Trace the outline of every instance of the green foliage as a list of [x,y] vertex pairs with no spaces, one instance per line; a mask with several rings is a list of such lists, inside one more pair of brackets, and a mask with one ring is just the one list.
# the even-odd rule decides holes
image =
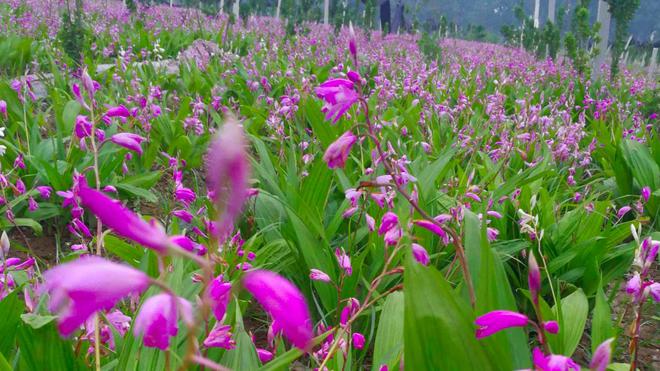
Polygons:
[[611,72],[611,77],[614,78],[618,74],[620,59],[624,51],[625,43],[629,33],[630,23],[640,5],[640,0],[606,0],[609,5],[609,11],[616,23],[614,39],[612,45],[612,58],[610,70]]

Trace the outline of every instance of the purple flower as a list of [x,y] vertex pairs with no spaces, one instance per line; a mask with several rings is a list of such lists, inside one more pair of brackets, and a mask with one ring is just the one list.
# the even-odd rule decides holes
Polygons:
[[388,211],[382,217],[380,226],[378,230],[378,234],[381,235],[385,234],[387,232],[398,225],[398,217],[395,213]]
[[475,324],[480,327],[476,330],[476,335],[477,339],[487,337],[502,330],[513,327],[525,327],[528,323],[528,317],[520,313],[506,310],[497,310],[486,313],[475,320]]
[[424,247],[418,244],[412,242],[411,247],[413,256],[416,261],[421,264],[425,266],[427,266],[430,262],[429,254],[428,253]]
[[360,306],[360,302],[355,298],[348,298],[346,306],[342,310],[340,317],[340,323],[343,327],[347,325],[350,318],[359,310]]
[[141,145],[142,142],[147,139],[137,134],[129,133],[119,133],[113,135],[110,139],[110,141],[120,146],[135,152],[141,155],[143,152]]
[[49,307],[51,311],[58,311],[58,330],[64,336],[68,336],[85,322],[93,314],[100,310],[109,310],[120,300],[126,296],[143,292],[149,285],[149,277],[142,272],[131,267],[111,262],[102,258],[90,256],[59,265],[45,272],[43,288],[50,293]]
[[531,296],[534,303],[538,304],[539,293],[541,288],[541,273],[533,252],[529,251],[528,268],[528,284],[530,291]]
[[49,199],[51,195],[52,189],[51,187],[47,186],[37,186],[36,189],[39,193],[41,198],[44,199]]
[[645,201],[643,202],[648,202],[650,198],[651,194],[651,190],[649,186],[646,186],[642,188],[641,193],[642,199]]
[[217,321],[222,321],[225,315],[231,296],[231,282],[225,282],[222,275],[221,275],[212,280],[207,289],[207,294],[210,299],[212,309]]
[[273,358],[273,353],[265,349],[259,348],[256,349],[258,357],[261,362],[262,363],[266,363],[272,360]]
[[648,291],[649,290],[652,297],[655,302],[659,302],[660,300],[660,283],[656,282],[648,286]]
[[487,239],[492,242],[493,241],[497,240],[497,238],[499,235],[499,231],[496,229],[491,227],[487,227]]
[[631,209],[631,207],[629,206],[624,206],[620,208],[617,213],[617,218],[621,219],[622,217],[628,213]]
[[109,108],[106,113],[105,116],[110,117],[123,117],[125,118],[130,116],[130,112],[129,111],[125,106],[121,105],[118,106]]
[[311,350],[313,334],[311,324],[311,317],[303,295],[297,287],[284,278],[273,272],[262,270],[247,272],[242,282],[245,287],[265,309],[277,323],[283,334],[292,344],[301,349],[307,351]]
[[557,334],[559,331],[559,326],[557,322],[555,321],[544,321],[543,324],[544,330],[552,334]]
[[352,267],[351,263],[350,258],[345,252],[342,247],[341,251],[338,247],[335,251],[335,255],[337,259],[339,265],[341,269],[345,271],[346,275],[351,276],[352,274]]
[[365,336],[358,332],[354,332],[352,336],[352,343],[354,348],[359,350],[364,348],[365,343]]
[[174,210],[171,214],[178,218],[187,223],[191,223],[193,219],[193,215],[189,212],[185,210]]
[[177,186],[177,188],[174,193],[175,198],[179,201],[186,205],[188,205],[193,202],[194,202],[196,198],[196,194],[195,193],[192,189],[185,187],[181,186]]
[[106,196],[102,193],[96,190],[89,188],[85,183],[81,182],[78,193],[81,203],[100,219],[103,224],[110,228],[119,235],[134,241],[146,247],[151,248],[161,253],[167,250],[169,243],[169,239],[166,233],[159,227],[153,224],[148,223],[116,201]]
[[247,198],[247,189],[249,184],[250,166],[246,146],[246,140],[242,128],[236,120],[230,117],[212,142],[207,153],[206,161],[207,187],[213,194],[219,213],[216,233],[217,237],[224,236],[231,231],[234,222],[241,212],[244,203]]
[[143,342],[146,347],[152,347],[165,350],[169,347],[171,337],[176,335],[178,331],[178,318],[177,314],[179,311],[185,322],[192,323],[192,308],[190,304],[187,300],[163,293],[151,297],[146,300],[142,306],[135,320],[133,332],[136,337],[143,336]]
[[543,371],[571,371],[569,370],[577,371],[581,370],[580,366],[568,357],[560,355],[553,355],[545,356],[539,348],[535,348],[533,352],[533,361],[534,365],[538,370]]
[[75,122],[74,131],[77,137],[81,139],[90,136],[92,131],[92,123],[88,120],[87,116],[81,115],[77,115]]
[[611,358],[612,345],[611,345],[614,340],[615,339],[611,338],[606,340],[597,347],[594,353],[589,365],[590,369],[597,371],[605,371],[610,362]]
[[320,270],[316,269],[312,269],[310,270],[310,274],[309,276],[311,280],[326,282],[331,282],[331,278],[324,272]]
[[357,93],[354,89],[354,84],[350,80],[344,79],[332,79],[323,83],[315,89],[317,96],[326,102],[322,110],[322,111],[326,113],[326,120],[332,119],[333,124],[337,122],[346,111],[357,101],[359,97]]
[[2,100],[0,100],[0,113],[4,116],[5,120],[8,118],[7,108],[7,104],[6,101]]
[[328,147],[323,157],[323,159],[331,169],[344,167],[350,153],[351,147],[357,142],[357,138],[350,130],[347,131]]
[[206,339],[203,342],[204,346],[209,347],[223,348],[229,350],[234,349],[236,343],[232,338],[231,327],[228,325],[223,325],[219,322],[216,322],[215,326],[210,332]]
[[449,237],[442,227],[430,221],[426,220],[417,220],[413,223],[418,226],[428,230],[440,237],[445,245],[449,243]]

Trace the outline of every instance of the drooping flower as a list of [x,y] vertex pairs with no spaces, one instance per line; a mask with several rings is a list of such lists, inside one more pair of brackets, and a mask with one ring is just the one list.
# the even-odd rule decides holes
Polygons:
[[354,89],[354,83],[346,79],[332,79],[323,83],[315,89],[317,96],[325,101],[325,104],[322,111],[326,113],[326,120],[332,119],[333,124],[337,122],[346,111],[357,101],[359,97],[357,93]]
[[444,229],[435,223],[427,220],[417,220],[413,223],[418,226],[428,230],[440,237],[445,245],[449,243],[449,237],[447,233]]
[[538,305],[538,300],[541,287],[541,273],[533,252],[530,251],[529,255],[528,264],[528,284],[531,296],[534,303]]
[[307,351],[311,349],[313,335],[309,310],[303,295],[298,288],[286,279],[275,273],[263,270],[247,272],[243,280],[244,287],[248,290],[277,323],[283,334],[292,344],[301,349]]
[[261,363],[265,363],[270,362],[273,358],[273,353],[265,349],[259,348],[256,349],[258,357],[261,362]]
[[350,130],[347,131],[328,147],[324,154],[323,159],[331,169],[344,167],[350,153],[351,147],[357,142],[357,138]]
[[9,118],[8,117],[7,104],[5,100],[0,100],[0,114],[2,114],[3,115],[5,120]]
[[316,269],[312,269],[310,270],[310,274],[309,276],[311,280],[326,282],[331,282],[331,278],[324,272],[320,270]]
[[589,365],[590,369],[596,371],[605,371],[610,363],[611,358],[612,346],[611,345],[615,338],[611,338],[606,340],[597,347],[592,357],[591,361]]
[[537,370],[544,371],[580,371],[581,369],[579,365],[570,358],[565,356],[552,354],[547,356],[546,357],[539,348],[535,348],[533,352],[533,363]]
[[82,204],[98,217],[104,225],[110,228],[117,234],[134,241],[144,246],[155,250],[162,253],[168,248],[169,243],[169,239],[166,233],[159,227],[153,224],[148,223],[128,209],[123,206],[117,201],[106,196],[102,193],[94,189],[89,188],[84,182],[81,182],[79,187],[78,194]]
[[246,150],[246,140],[242,128],[234,118],[230,117],[216,136],[212,142],[207,153],[206,163],[207,183],[208,189],[213,195],[213,199],[216,203],[219,212],[216,233],[216,237],[224,236],[230,233],[234,222],[241,212],[244,203],[247,198],[247,189],[249,184],[250,168],[248,156]]
[[622,206],[617,212],[617,218],[621,219],[624,216],[632,209],[630,206]]
[[234,349],[236,342],[232,339],[231,326],[227,325],[223,325],[219,322],[216,322],[215,326],[210,332],[206,339],[203,342],[204,346],[209,347],[223,348],[229,350]]
[[37,186],[36,189],[39,193],[41,198],[44,199],[49,199],[51,196],[52,188],[49,186]]
[[193,219],[193,215],[189,212],[186,210],[175,210],[171,212],[172,215],[178,218],[187,223],[191,223]]
[[651,190],[649,186],[646,186],[642,188],[641,192],[641,196],[644,201],[644,202],[648,202],[650,198],[651,194]]
[[358,332],[354,332],[352,336],[352,341],[353,347],[359,350],[364,348],[365,343],[365,336]]
[[152,347],[165,350],[169,347],[170,341],[170,337],[175,336],[178,332],[178,313],[188,323],[192,323],[192,308],[189,302],[183,298],[175,297],[166,293],[162,293],[153,296],[147,299],[142,306],[135,320],[133,332],[136,337],[143,336],[143,342],[146,347]]
[[125,118],[130,116],[130,112],[125,106],[121,105],[113,107],[112,107],[107,110],[105,116],[110,117],[123,117]]
[[341,251],[338,247],[335,251],[335,255],[337,259],[340,268],[343,269],[346,274],[346,275],[351,276],[352,272],[352,267],[351,263],[350,258],[345,252],[342,247]]
[[74,131],[76,135],[79,139],[85,138],[91,135],[92,129],[92,124],[89,120],[87,116],[82,115],[78,115],[75,120]]
[[211,281],[207,289],[207,294],[211,302],[211,308],[217,321],[222,321],[225,315],[231,296],[231,282],[224,282],[222,274]]
[[502,330],[513,327],[525,327],[528,323],[528,317],[520,313],[506,310],[497,310],[486,313],[475,320],[475,324],[480,327],[476,330],[476,335],[477,339],[487,337]]
[[343,327],[347,325],[350,318],[358,311],[360,307],[360,303],[358,299],[352,297],[352,298],[347,299],[347,302],[345,306],[342,310],[340,314],[340,323]]
[[416,261],[421,264],[425,266],[427,266],[430,262],[430,258],[428,253],[424,247],[418,244],[412,242],[411,247],[413,256]]
[[559,326],[557,322],[555,321],[547,321],[543,322],[543,327],[546,332],[553,334],[557,334],[559,331]]
[[146,141],[146,138],[136,134],[132,133],[118,133],[111,136],[110,141],[116,144],[129,150],[134,151],[140,155],[142,155],[143,151],[141,144],[144,141]]
[[58,311],[58,330],[64,336],[68,336],[85,322],[91,315],[100,310],[109,310],[120,300],[127,295],[141,293],[149,286],[149,279],[147,275],[140,271],[128,266],[111,262],[98,257],[90,256],[56,266],[44,273],[44,290],[50,293],[49,307],[51,311]]
[[385,234],[387,232],[393,228],[398,225],[398,217],[395,213],[388,211],[382,217],[380,226],[378,230],[378,234],[381,235]]

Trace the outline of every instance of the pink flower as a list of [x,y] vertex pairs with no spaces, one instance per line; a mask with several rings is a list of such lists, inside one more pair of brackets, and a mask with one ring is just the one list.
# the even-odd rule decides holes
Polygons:
[[624,216],[631,210],[631,207],[629,206],[624,206],[620,208],[617,213],[617,218],[621,219]]
[[346,275],[351,276],[352,272],[352,267],[351,263],[350,258],[345,252],[342,247],[341,251],[338,247],[335,251],[335,255],[337,259],[339,265],[341,269],[345,271]]
[[106,113],[105,116],[110,117],[123,117],[125,118],[130,116],[130,112],[129,111],[125,106],[121,105],[118,106],[109,108]]
[[134,241],[137,243],[162,253],[167,250],[169,243],[169,239],[166,233],[156,225],[148,223],[128,209],[124,207],[116,201],[106,196],[102,193],[96,190],[90,188],[82,181],[79,186],[78,195],[82,204],[100,219],[103,224],[110,228],[119,235]]
[[487,227],[487,239],[492,242],[493,241],[497,240],[498,234],[499,236],[499,231],[496,229],[491,227]]
[[475,324],[480,327],[476,330],[476,335],[477,339],[487,337],[502,330],[513,327],[525,327],[528,323],[528,317],[522,314],[516,312],[505,310],[497,310],[486,313],[475,320]]
[[266,363],[272,360],[273,358],[273,353],[265,349],[258,348],[256,349],[258,357],[261,362],[262,363]]
[[323,159],[331,169],[344,167],[350,153],[351,147],[357,142],[357,138],[350,130],[347,131],[328,147],[324,154]]
[[176,335],[178,331],[178,318],[177,313],[180,313],[183,319],[188,323],[192,323],[193,318],[191,305],[187,300],[163,293],[151,297],[146,300],[142,306],[135,320],[133,331],[135,337],[143,336],[143,342],[146,347],[152,347],[165,350],[169,347],[171,337]]
[[300,290],[290,282],[276,273],[263,270],[247,272],[243,280],[244,286],[264,308],[278,324],[283,334],[292,344],[301,349],[307,351],[311,350],[313,334],[311,324],[311,317],[304,297]]
[[2,100],[0,100],[0,113],[4,116],[5,120],[8,118],[7,108],[7,104],[6,101]]
[[641,193],[642,199],[645,201],[643,202],[648,202],[650,198],[651,194],[651,190],[649,186],[646,186],[642,188]]
[[449,237],[442,227],[430,221],[426,220],[417,220],[413,223],[418,226],[428,230],[439,236],[443,241],[445,245],[449,243]]
[[234,118],[229,118],[211,144],[207,153],[206,163],[207,183],[208,188],[213,194],[219,213],[216,233],[216,237],[224,236],[231,231],[234,222],[241,212],[244,203],[248,194],[247,190],[249,185],[250,167],[248,156],[246,150],[246,140],[242,128]]
[[660,283],[656,282],[654,283],[652,283],[648,288],[652,297],[655,302],[659,302],[660,300]]
[[533,252],[529,251],[528,268],[528,284],[530,291],[531,296],[534,303],[538,304],[539,293],[541,288],[541,273]]
[[424,247],[418,244],[412,242],[411,247],[413,256],[416,261],[421,264],[425,266],[427,266],[430,262],[430,258],[428,253]]
[[135,152],[141,155],[143,152],[141,145],[142,141],[146,141],[146,138],[136,134],[130,133],[119,133],[113,135],[110,139],[110,141],[120,146]]
[[359,349],[363,349],[363,348],[365,344],[365,337],[361,333],[355,332],[352,336],[352,341],[353,347],[359,350]]
[[346,305],[342,310],[340,317],[340,323],[343,327],[347,325],[350,318],[359,310],[360,306],[360,302],[355,298],[348,298]]
[[350,80],[344,79],[332,79],[325,82],[315,89],[317,96],[326,102],[322,110],[322,111],[326,113],[326,120],[332,119],[333,124],[337,122],[346,111],[357,101],[359,97],[357,93],[354,89],[354,84]]
[[36,189],[39,193],[41,198],[44,199],[49,199],[51,195],[52,189],[51,187],[47,186],[37,186]]
[[635,272],[632,278],[627,282],[626,287],[626,292],[636,298],[640,296],[642,291],[642,281],[639,273]]
[[324,272],[320,270],[316,269],[312,269],[310,270],[310,274],[309,276],[311,280],[326,282],[331,282],[331,278]]
[[383,237],[386,246],[395,246],[401,238],[403,233],[402,229],[401,228],[397,226],[387,231]]
[[553,355],[545,356],[539,348],[535,348],[533,352],[533,361],[534,365],[538,370],[543,371],[571,371],[569,370],[577,371],[581,370],[580,366],[568,357],[560,355]]
[[606,340],[597,347],[594,353],[591,361],[589,365],[590,369],[597,371],[605,371],[611,360],[612,343],[614,339],[611,338]]
[[380,226],[378,230],[378,234],[381,235],[385,234],[387,232],[398,225],[398,217],[395,213],[388,211],[382,217]]
[[223,325],[219,322],[216,322],[215,326],[210,332],[206,339],[203,342],[204,346],[209,347],[223,348],[229,350],[234,349],[236,343],[232,338],[231,327],[228,325]]
[[207,289],[207,294],[210,299],[212,309],[217,321],[223,321],[231,296],[231,282],[225,282],[222,275],[221,275],[212,280]]
[[365,213],[365,218],[369,231],[373,232],[375,229],[375,220],[372,216],[367,213]]
[[559,331],[559,326],[557,322],[555,321],[544,321],[543,324],[544,330],[552,334],[557,334]]
[[126,296],[143,292],[149,285],[149,277],[142,272],[131,267],[111,262],[101,258],[90,256],[56,266],[44,273],[44,283],[43,288],[50,293],[49,307],[51,311],[58,311],[58,330],[64,336],[68,336],[85,322],[93,314],[100,310],[109,310],[120,300]]
[[185,210],[174,210],[173,212],[172,210],[172,215],[178,218],[187,223],[191,223],[193,219],[193,215],[189,212]]
[[92,123],[88,120],[87,116],[81,115],[77,115],[75,122],[74,131],[77,137],[81,139],[87,137],[91,135],[92,127]]
[[175,198],[179,201],[186,205],[188,205],[196,200],[196,196],[195,192],[191,189],[186,187],[180,186],[178,186],[174,193]]

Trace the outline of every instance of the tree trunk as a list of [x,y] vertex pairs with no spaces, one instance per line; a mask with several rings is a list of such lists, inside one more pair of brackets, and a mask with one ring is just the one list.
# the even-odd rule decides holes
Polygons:
[[548,0],[548,21],[553,23],[554,25],[555,21],[556,5],[556,0]]
[[238,19],[240,15],[240,0],[235,0],[233,4],[233,13],[236,20],[238,20]]
[[281,3],[282,0],[278,0],[277,2],[276,15],[276,19],[278,20],[280,19],[280,15]]
[[535,0],[534,9],[534,26],[535,28],[539,28],[540,26],[540,0]]
[[329,23],[329,16],[330,4],[330,0],[325,0],[324,3],[324,25],[328,25]]
[[598,45],[598,54],[594,61],[594,64],[592,70],[592,78],[600,77],[601,71],[600,71],[602,64],[606,62],[610,29],[610,24],[611,16],[608,3],[604,0],[598,0],[597,20],[601,25],[599,33],[600,41]]

